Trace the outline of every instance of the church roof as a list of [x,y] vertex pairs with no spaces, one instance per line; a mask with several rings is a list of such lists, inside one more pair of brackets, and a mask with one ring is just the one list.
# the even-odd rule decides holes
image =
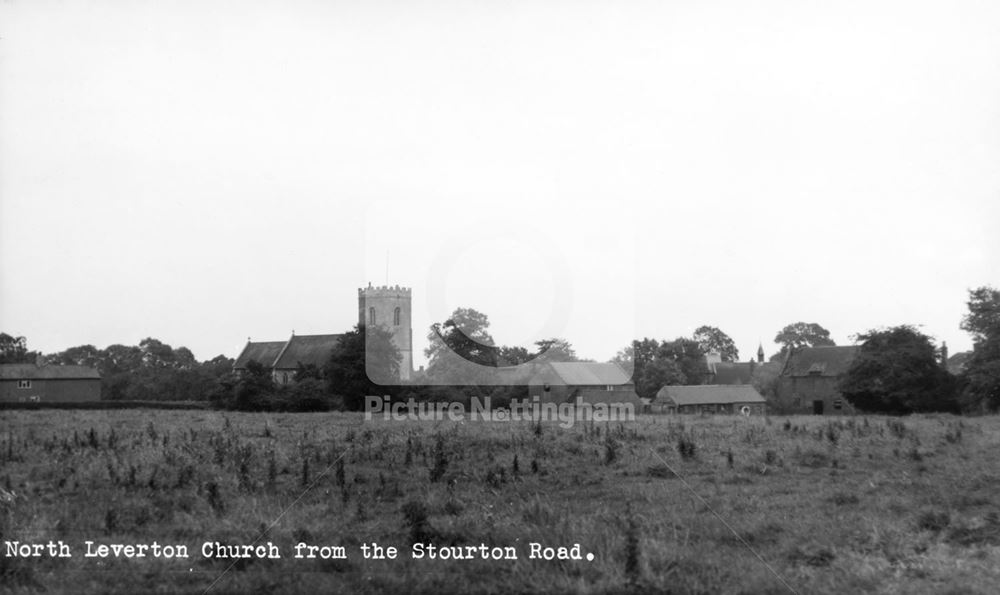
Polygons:
[[292,335],[288,341],[248,342],[234,364],[234,369],[245,369],[249,361],[256,361],[269,369],[296,369],[300,366],[313,365],[321,368],[327,361],[334,348],[338,345],[342,335],[336,334],[326,334],[322,335]]
[[259,342],[248,342],[243,350],[237,358],[234,364],[234,369],[245,369],[250,361],[255,361],[268,368],[271,368],[287,342],[283,341]]
[[330,334],[328,335],[293,335],[285,346],[273,367],[277,369],[294,369],[302,365],[313,365],[317,367],[323,367],[338,344],[342,336],[338,334]]

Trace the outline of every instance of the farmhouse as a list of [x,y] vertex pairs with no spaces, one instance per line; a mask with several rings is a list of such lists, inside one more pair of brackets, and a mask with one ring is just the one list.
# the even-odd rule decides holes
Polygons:
[[676,413],[721,413],[725,414],[744,413],[758,415],[766,413],[766,401],[751,385],[694,385],[672,386],[668,385],[660,389],[650,407],[651,412]]
[[249,340],[232,367],[236,373],[245,373],[250,362],[255,361],[271,371],[272,378],[276,384],[286,385],[292,382],[295,374],[299,369],[309,366],[323,367],[338,344],[342,335],[335,334],[313,335],[293,335],[287,341],[253,342]]
[[777,389],[778,401],[783,407],[791,412],[816,414],[853,412],[853,408],[843,397],[839,389],[839,384],[847,372],[860,347],[854,346],[824,346],[798,349],[791,352],[786,359],[779,377]]
[[88,366],[70,365],[0,364],[0,402],[67,402],[96,401],[101,399],[101,379],[98,371]]
[[530,397],[538,396],[541,403],[587,403],[592,405],[599,404],[631,404],[635,411],[642,411],[642,403],[636,394],[634,385],[621,367],[614,363],[580,362],[549,362],[538,365],[528,382]]

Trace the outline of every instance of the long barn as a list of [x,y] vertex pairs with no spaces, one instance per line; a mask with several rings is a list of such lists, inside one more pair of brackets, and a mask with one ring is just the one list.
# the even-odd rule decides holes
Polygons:
[[660,389],[650,407],[651,412],[674,413],[693,413],[748,414],[758,415],[766,413],[766,401],[751,385],[668,385]]
[[42,365],[23,363],[19,364],[0,364],[0,402],[67,402],[96,401],[101,399],[101,377],[97,370],[88,366],[70,365]]

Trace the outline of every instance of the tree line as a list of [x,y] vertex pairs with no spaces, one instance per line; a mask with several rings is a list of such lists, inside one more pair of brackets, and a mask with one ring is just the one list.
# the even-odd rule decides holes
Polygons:
[[136,345],[114,344],[102,349],[89,344],[72,347],[56,353],[46,354],[29,350],[25,337],[0,333],[0,363],[37,363],[49,365],[81,365],[97,369],[101,377],[102,398],[112,400],[206,400],[219,388],[218,381],[232,371],[233,359],[220,355],[199,363],[187,347],[174,347],[154,338],[145,338]]
[[[386,330],[358,325],[343,336],[323,367],[301,366],[291,386],[277,386],[263,362],[251,362],[245,375],[233,374],[234,360],[221,355],[199,363],[187,347],[174,347],[150,337],[130,346],[117,344],[101,349],[86,344],[48,355],[28,350],[26,338],[0,333],[0,363],[36,362],[93,366],[101,373],[103,399],[152,400],[209,400],[221,407],[246,410],[275,409],[280,410],[361,409],[365,395],[375,394],[419,400],[460,400],[475,396],[492,396],[495,403],[528,396],[524,386],[499,386],[494,383],[470,384],[461,362],[475,362],[485,373],[531,361],[581,361],[570,342],[559,337],[536,341],[532,347],[495,345],[486,315],[470,308],[458,308],[446,321],[432,325],[428,334],[428,364],[424,384],[395,386],[388,380],[399,376],[400,355]],[[900,413],[928,411],[994,412],[1000,409],[1000,290],[982,286],[969,292],[968,310],[960,326],[974,337],[974,347],[961,373],[953,376],[945,368],[941,351],[927,335],[910,325],[870,330],[852,337],[860,348],[839,388],[847,399],[861,411]],[[704,355],[717,352],[723,362],[738,362],[739,353],[732,338],[717,327],[703,325],[690,336],[670,340],[638,339],[620,350],[612,360],[631,370],[637,395],[651,399],[664,385],[703,384],[707,379]],[[828,330],[816,323],[796,322],[783,327],[773,339],[781,347],[769,360],[780,363],[795,349],[835,345]],[[765,397],[774,398],[777,376],[774,366],[760,366],[752,382]]]

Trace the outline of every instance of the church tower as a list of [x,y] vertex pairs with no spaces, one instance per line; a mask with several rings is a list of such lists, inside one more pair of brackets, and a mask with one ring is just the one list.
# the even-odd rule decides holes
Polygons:
[[392,333],[392,339],[401,356],[400,367],[400,379],[406,381],[411,379],[413,371],[411,313],[411,288],[397,286],[384,286],[374,287],[369,283],[368,288],[358,288],[359,310],[359,324],[363,326],[381,326]]

